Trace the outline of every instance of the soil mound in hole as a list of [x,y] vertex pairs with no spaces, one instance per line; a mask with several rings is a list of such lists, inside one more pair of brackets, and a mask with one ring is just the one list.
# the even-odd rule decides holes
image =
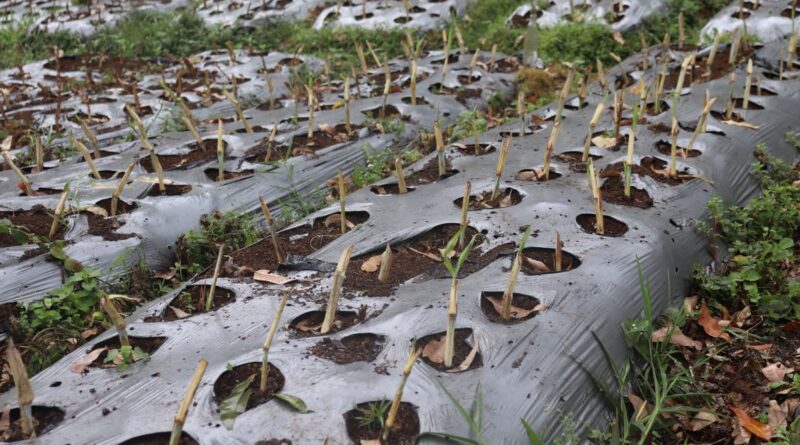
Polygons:
[[[24,227],[33,234],[46,238],[49,234],[53,219],[52,213],[41,205],[36,205],[29,210],[8,212],[0,212],[0,220],[5,219],[10,220],[12,225]],[[19,245],[12,235],[8,234],[0,234],[0,248]],[[66,231],[66,227],[62,223],[53,239],[63,239],[64,232]]]
[[280,392],[285,383],[285,378],[281,371],[272,363],[268,363],[269,367],[267,377],[267,387],[265,392],[261,392],[260,387],[260,381],[262,362],[253,362],[236,366],[229,370],[223,372],[214,384],[214,400],[218,405],[230,396],[236,385],[248,379],[250,376],[255,375],[248,387],[252,392],[246,406],[246,411],[258,406],[264,404],[273,398],[274,394]]
[[[176,296],[165,309],[160,318],[164,321],[173,321],[197,314],[206,313],[205,307],[207,298],[211,288],[211,285],[194,285],[187,288]],[[215,292],[210,312],[213,312],[235,301],[236,297],[234,291],[217,286]]]
[[122,221],[118,220],[117,218],[105,217],[93,214],[87,214],[89,227],[88,230],[89,235],[99,236],[108,241],[117,241],[136,237],[136,234],[132,233],[117,233],[115,231],[126,224]]
[[165,184],[165,191],[162,193],[158,185],[159,184],[154,184],[150,189],[147,194],[147,196],[152,196],[156,197],[163,196],[175,196],[182,195],[188,193],[192,190],[192,186],[189,184]]
[[320,330],[325,317],[325,310],[312,311],[302,314],[291,321],[289,326],[294,336],[303,337],[332,334],[346,329],[359,323],[365,319],[367,313],[366,306],[362,306],[358,312],[352,311],[337,311],[332,324],[331,329],[327,334],[321,334]]
[[449,159],[445,158],[445,175],[439,176],[438,157],[433,157],[419,170],[411,174],[406,177],[406,184],[409,186],[413,186],[434,183],[458,174],[458,170],[453,169]]
[[331,361],[337,364],[347,364],[357,362],[371,362],[375,360],[385,345],[386,339],[384,336],[368,333],[356,334],[344,337],[340,340],[336,340],[329,338],[323,338],[321,341],[309,348],[309,352],[314,355]]
[[[678,170],[676,176],[670,176],[668,172],[668,162],[659,158],[651,157],[643,157],[638,165],[631,166],[631,175],[636,174],[642,176],[647,176],[652,178],[658,182],[673,186],[679,185],[690,180],[695,179],[695,176],[689,174],[687,170]],[[608,166],[600,172],[600,178],[624,177],[624,167],[622,162],[618,162]]]
[[[110,362],[105,364],[105,360],[110,350],[119,349],[121,346],[118,335],[110,338],[92,346],[91,350],[95,350],[101,348],[107,348],[108,350],[103,352],[98,358],[89,365],[91,367],[97,367],[112,368],[116,365]],[[130,345],[134,348],[139,348],[146,353],[150,355],[156,352],[166,340],[166,337],[139,337],[129,336]]]
[[614,204],[628,206],[645,209],[649,208],[653,206],[653,199],[646,190],[635,187],[630,185],[630,196],[625,196],[625,187],[623,178],[619,176],[612,176],[605,180],[601,187],[602,197],[604,201]]
[[[118,216],[124,214],[129,213],[134,210],[138,207],[135,203],[129,203],[118,198],[117,204],[116,215]],[[95,205],[105,210],[109,216],[111,213],[111,198],[105,198],[96,202]]]
[[515,177],[518,180],[524,181],[539,182],[545,182],[549,180],[553,180],[561,177],[562,175],[552,168],[549,169],[548,175],[546,176],[542,166],[537,168],[520,170]]
[[573,270],[579,267],[582,264],[578,257],[562,249],[561,258],[560,271],[556,271],[555,248],[533,247],[528,247],[522,250],[524,256],[539,263],[535,264],[529,261],[523,261],[521,271],[527,275],[534,275],[565,272]]
[[[171,437],[171,432],[162,432],[160,433],[154,433],[129,439],[119,444],[120,445],[168,445]],[[177,445],[200,445],[197,441],[184,431]]]
[[[694,149],[687,149],[683,147],[676,145],[676,156],[683,158],[688,158],[700,156],[702,153],[701,151]],[[671,142],[661,140],[656,143],[656,148],[659,153],[669,156],[671,156]]]
[[418,340],[418,347],[422,348],[421,359],[430,366],[440,371],[451,372],[462,372],[478,368],[482,366],[482,356],[480,352],[477,348],[477,343],[473,336],[473,330],[470,328],[458,328],[455,330],[454,347],[454,352],[452,366],[448,368],[444,363],[446,336],[446,332],[441,332],[425,336]]
[[376,441],[383,445],[412,445],[416,443],[416,437],[420,431],[420,423],[416,406],[407,402],[401,402],[398,411],[395,423],[386,440],[381,439],[382,431],[381,424],[373,425],[366,425],[363,421],[364,411],[370,410],[372,404],[379,404],[384,408],[384,422],[389,412],[391,401],[387,400],[360,403],[353,409],[343,414],[348,435],[355,443],[364,443],[368,441]]
[[[506,188],[493,199],[491,190],[484,191],[470,196],[469,206],[469,210],[482,210],[504,208],[519,204],[522,200],[522,195],[516,189],[510,188]],[[458,208],[462,207],[463,197],[452,201]]]
[[[158,159],[162,166],[162,169],[166,171],[187,169],[210,161],[217,158],[217,139],[205,139],[199,147],[196,142],[189,145],[191,151],[186,154],[180,155],[158,155]],[[140,161],[140,165],[149,173],[155,172],[150,155],[143,157]]]
[[487,318],[494,323],[507,324],[515,324],[532,318],[545,309],[545,307],[537,298],[523,294],[517,293],[512,294],[510,306],[510,315],[508,321],[502,318],[502,309],[503,291],[496,292],[482,292],[480,302],[481,309]]
[[[64,419],[65,415],[64,411],[56,407],[40,406],[33,405],[31,408],[34,421],[34,430],[37,436],[39,436],[51,430],[60,423]],[[4,432],[3,439],[8,443],[18,441],[28,443],[34,441],[29,441],[29,437],[23,435],[19,408],[11,408],[9,417],[10,423],[8,429]]]
[[576,217],[576,221],[583,230],[589,233],[611,237],[622,237],[628,230],[628,226],[624,223],[612,217],[604,215],[603,219],[604,225],[604,231],[602,234],[598,233],[595,226],[596,222],[596,216],[593,214],[581,214]]
[[[565,152],[560,154],[555,157],[556,161],[567,163],[571,171],[579,173],[586,173],[587,169],[587,164],[582,161],[582,152],[572,151],[570,152]],[[593,162],[602,158],[602,156],[589,153],[589,157]]]

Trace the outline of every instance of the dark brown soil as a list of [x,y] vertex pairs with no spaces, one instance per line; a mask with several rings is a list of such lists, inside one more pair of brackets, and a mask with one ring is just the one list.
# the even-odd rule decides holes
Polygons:
[[645,209],[649,208],[653,206],[653,199],[646,190],[635,187],[631,185],[630,190],[630,196],[625,196],[625,188],[623,176],[611,176],[604,181],[601,187],[601,193],[604,201],[614,204],[640,208]]
[[455,95],[456,100],[463,105],[468,105],[469,100],[473,98],[480,98],[482,89],[470,88],[457,88],[455,89],[447,87],[443,88],[440,82],[429,86],[429,91],[434,94],[441,95]]
[[345,337],[340,340],[334,340],[330,338],[324,338],[319,342],[308,349],[311,354],[332,361],[337,364],[347,364],[357,362],[371,362],[375,360],[380,352],[383,348],[386,341],[386,337],[374,334],[365,333],[363,334],[355,334]]
[[671,127],[668,125],[662,122],[657,123],[649,126],[649,129],[655,132],[662,133],[671,134]]
[[[505,188],[495,199],[491,199],[492,191],[489,190],[470,196],[469,210],[483,210],[501,208],[512,206],[517,204],[522,201],[522,195],[516,190],[512,188]],[[462,205],[463,198],[459,198],[452,202],[460,209]],[[504,206],[504,202],[509,204]]]
[[[306,337],[319,335],[319,329],[323,322],[325,315],[324,307],[323,310],[313,311],[307,312],[293,319],[290,323],[291,334],[296,337]],[[330,331],[326,335],[332,334],[346,329],[359,323],[365,319],[367,313],[366,306],[362,306],[358,312],[350,311],[337,311]]]
[[[569,164],[570,170],[579,173],[585,173],[587,170],[587,164],[582,161],[582,152],[572,151],[574,152],[565,152],[560,154],[555,157],[556,160]],[[593,162],[597,160],[602,158],[602,156],[596,155],[590,153],[588,158],[591,158]]]
[[[138,347],[143,351],[151,355],[160,348],[165,341],[167,337],[139,337],[129,336],[129,340],[132,347]],[[106,340],[96,344],[91,347],[91,351],[100,348],[108,348],[108,350],[117,349],[121,347],[118,336],[114,336]],[[108,354],[108,351],[104,351],[96,360],[89,365],[91,367],[114,367],[114,365],[110,363],[103,363]]]
[[[344,417],[348,435],[355,443],[361,443],[368,440],[379,440],[381,445],[414,445],[416,442],[416,437],[420,431],[420,424],[416,406],[407,402],[401,402],[398,411],[394,426],[385,441],[381,436],[383,432],[379,429],[372,429],[368,426],[362,425],[362,414],[359,409],[369,409],[370,404],[383,402],[381,401],[366,402],[356,405],[356,408],[344,413]],[[386,415],[388,415],[389,408],[386,408]]]
[[[171,301],[161,316],[161,320],[166,321],[172,321],[180,319],[175,312],[169,307],[174,307],[190,315],[205,313],[205,301],[207,296],[211,289],[211,285],[193,285],[188,287]],[[235,301],[236,295],[233,291],[217,286],[212,303],[211,313]]]
[[267,439],[269,440],[263,440],[259,441],[254,445],[292,445],[292,441],[288,439]]
[[[65,413],[59,408],[43,406],[32,406],[32,415],[34,419],[34,430],[37,436],[41,435],[52,429],[64,419]],[[23,435],[20,419],[20,411],[18,407],[10,410],[10,423],[9,428],[4,434],[6,438],[7,442],[26,441],[30,438]]]
[[[728,120],[724,111],[720,111],[712,110],[710,113],[713,117],[722,123]],[[737,113],[733,112],[731,114],[731,120],[735,122],[743,122],[746,120],[742,116]]]
[[[279,244],[284,255],[292,254],[300,256],[308,256],[337,238],[341,235],[339,221],[325,225],[326,217],[321,217],[314,221],[313,226],[303,226],[289,230],[278,232]],[[245,267],[252,270],[243,275],[252,276],[254,271],[264,269],[272,271],[276,270],[279,266],[270,236],[230,255],[230,263],[239,267]],[[369,214],[365,212],[346,212],[346,219],[356,225],[363,223],[369,219]],[[230,277],[234,274],[224,269],[219,276]],[[202,277],[210,277],[214,271],[208,271]]]
[[409,186],[414,186],[438,182],[440,180],[448,178],[458,173],[458,170],[452,169],[451,164],[449,159],[445,158],[445,175],[439,177],[438,161],[438,157],[433,157],[419,170],[406,177],[406,184]]
[[288,158],[292,156],[292,149],[287,146],[280,146],[274,140],[271,144],[268,138],[263,138],[255,147],[250,148],[246,153],[244,158],[252,162],[276,162]]
[[[688,150],[684,147],[676,146],[676,157],[688,158],[700,156],[702,153],[701,151],[694,149]],[[671,157],[671,142],[661,140],[656,143],[656,148],[658,152]]]
[[313,133],[313,138],[309,140],[307,133],[296,135],[292,138],[292,156],[309,155],[314,154],[315,152],[339,143],[344,142],[350,139],[345,133],[337,133],[336,137],[325,131],[318,130]]
[[[150,434],[129,439],[118,445],[168,445],[171,437],[171,432],[164,432],[162,433],[158,433]],[[177,445],[199,445],[198,442],[184,431]]]
[[[473,345],[468,342],[473,333],[472,328],[457,328],[455,332],[454,347],[453,366],[449,368],[445,367],[444,363],[435,363],[420,354],[420,358],[427,364],[440,371],[463,372],[458,370],[459,365],[463,363],[472,350]],[[430,342],[442,339],[446,336],[446,331],[433,334],[422,337],[418,341],[418,347],[423,348]],[[482,367],[482,353],[478,351],[469,367],[466,371]],[[472,338],[473,343],[477,340]]]
[[561,177],[562,175],[552,168],[550,168],[547,176],[544,175],[538,176],[539,173],[531,169],[527,169],[521,170],[517,173],[516,178],[518,180],[536,182],[544,182],[556,179]]
[[150,189],[147,194],[147,196],[175,196],[182,195],[188,193],[192,190],[192,186],[189,184],[165,184],[165,191],[162,193],[158,185],[159,184],[154,184]]
[[[399,185],[396,183],[390,183],[370,187],[370,191],[378,195],[392,195],[401,194]],[[415,187],[407,185],[406,194],[414,191],[417,189]]]
[[[0,212],[0,219],[9,219],[13,225],[25,227],[33,234],[46,238],[49,234],[53,219],[52,213],[41,205],[36,205],[29,210],[24,211]],[[0,237],[0,248],[19,245],[11,235],[2,234]],[[53,239],[63,239],[63,237],[66,227],[62,225],[61,226]]]
[[[542,272],[537,270],[527,262],[523,262],[521,271],[527,275],[535,275],[551,273],[561,273],[556,271],[555,262],[555,248],[532,247],[528,247],[523,250],[523,255],[527,257],[541,262],[545,264],[551,272]],[[577,268],[581,265],[581,261],[574,255],[562,249],[561,268],[561,272],[569,271]]]
[[538,315],[539,311],[535,311],[523,316],[514,312],[513,307],[528,310],[532,309],[541,303],[537,298],[519,293],[513,293],[511,301],[512,310],[511,315],[508,320],[504,320],[501,315],[489,299],[489,297],[502,301],[503,296],[503,292],[482,292],[480,303],[481,309],[488,319],[494,323],[507,324],[515,324],[532,318]]
[[[198,147],[196,142],[190,145],[191,151],[184,155],[158,155],[158,159],[164,171],[177,170],[183,170],[208,162],[217,158],[217,139],[204,139],[202,146]],[[140,165],[149,173],[155,173],[149,154],[140,160]]]
[[[604,215],[603,217],[604,227],[604,233],[600,236],[617,237],[622,237],[628,230],[628,226],[624,223],[612,217]],[[598,234],[595,228],[596,216],[593,214],[580,214],[576,219],[577,222],[584,231],[594,234]]]
[[[643,176],[648,176],[659,182],[673,186],[682,184],[696,178],[693,176],[689,175],[684,171],[678,171],[676,177],[670,177],[665,173],[668,166],[667,162],[657,158],[651,157],[646,157],[641,160],[639,165],[635,165],[631,166],[631,175],[635,174]],[[600,172],[600,178],[624,177],[624,169],[622,161],[608,166]]]
[[764,108],[763,106],[755,102],[751,99],[748,101],[747,108],[744,108],[744,98],[733,98],[734,107],[738,109],[759,110],[763,110]]
[[[119,199],[117,203],[117,216],[124,214],[129,213],[138,207],[135,203],[128,203],[120,199]],[[111,212],[111,198],[106,198],[96,202],[95,205],[99,207],[104,209],[110,216]]]
[[214,384],[214,399],[218,405],[223,401],[230,396],[236,385],[248,379],[251,375],[255,375],[255,377],[248,387],[252,392],[246,406],[246,411],[265,403],[272,399],[274,394],[279,393],[284,386],[285,382],[284,375],[274,364],[270,363],[267,375],[267,388],[265,392],[260,391],[261,362],[253,362],[236,366],[232,369],[228,370],[221,374]]
[[497,147],[493,144],[484,144],[482,143],[478,145],[478,150],[476,151],[474,142],[471,144],[455,144],[454,147],[456,147],[457,151],[464,155],[473,156],[479,156],[496,152]]
[[116,233],[116,230],[123,226],[126,223],[115,218],[105,217],[88,213],[88,221],[89,225],[88,234],[96,236],[101,236],[104,240],[111,241],[116,241],[136,237],[136,234],[130,233]]
[[[730,55],[730,45],[718,50],[713,64],[710,68],[710,73],[707,64],[707,55],[698,60],[692,69],[687,70],[684,86],[692,85],[706,82],[724,77],[730,72],[733,67],[727,63]],[[664,86],[665,89],[672,89],[676,87],[680,72],[679,67],[670,72],[666,78]],[[754,51],[749,47],[739,49],[738,54],[739,61],[744,59]]]
[[[253,174],[253,170],[245,169],[246,170],[234,171],[227,171],[227,170],[223,172],[223,181],[226,181],[246,176]],[[204,173],[208,179],[219,183],[219,172],[217,168],[213,168],[211,169],[206,169]]]

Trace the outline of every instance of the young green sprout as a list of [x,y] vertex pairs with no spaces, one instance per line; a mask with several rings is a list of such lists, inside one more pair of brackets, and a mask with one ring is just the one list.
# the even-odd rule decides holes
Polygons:
[[422,348],[417,348],[415,343],[413,343],[406,363],[403,369],[402,377],[397,389],[384,425],[385,425],[382,437],[386,441],[390,432],[394,428],[400,405],[405,385],[413,369],[414,364],[419,357],[422,351]]
[[223,124],[221,119],[218,120],[217,141],[216,150],[217,154],[218,172],[218,181],[222,183],[225,179],[225,156],[223,134]]
[[508,321],[511,315],[511,304],[516,283],[523,261],[523,251],[531,233],[532,227],[528,226],[525,231],[513,261],[508,283],[502,297],[501,316],[504,321]]
[[459,247],[462,249],[464,248],[466,229],[467,231],[469,203],[470,199],[471,191],[471,182],[467,181],[465,185],[465,189],[464,194],[462,199],[462,203],[460,225]]
[[70,133],[69,138],[72,145],[78,149],[81,153],[86,163],[89,168],[92,175],[98,180],[102,179],[92,159],[91,154],[86,146],[80,141],[76,139]]
[[181,112],[181,118],[185,126],[189,129],[197,144],[199,149],[202,145],[202,140],[199,135],[194,124],[190,109],[186,105],[182,99],[178,101]]
[[[163,169],[154,148],[150,142],[147,133],[147,131],[142,121],[134,109],[128,105],[126,107],[129,114],[134,121],[143,144],[150,155],[151,163],[157,174],[159,189],[162,194],[166,192]],[[99,180],[99,174],[97,176]]]
[[249,124],[239,101],[231,93],[224,89],[223,93],[227,99],[234,107],[236,113],[239,119],[242,123],[246,133],[251,134],[253,133],[253,131]]
[[498,158],[496,165],[495,176],[495,181],[492,192],[491,199],[493,201],[499,197],[500,193],[500,184],[501,178],[504,168],[506,162],[506,158],[510,147],[512,137],[510,134],[504,138],[501,149],[499,153]]
[[218,278],[220,274],[225,246],[224,242],[219,248],[211,284],[205,303],[205,312],[209,312],[213,305],[213,300],[215,295],[217,283]]
[[20,181],[25,193],[29,196],[33,196],[34,194],[30,179],[17,167],[9,151],[2,151],[5,163],[5,164],[11,168]]
[[329,333],[335,321],[336,311],[346,273],[352,253],[353,247],[351,244],[341,254],[333,275],[331,290],[325,315],[321,328],[321,334],[325,334]]
[[270,236],[273,246],[277,261],[280,264],[285,262],[284,256],[279,244],[277,233],[275,225],[274,219],[266,203],[262,197],[259,197],[259,202],[261,210],[265,217],[266,221],[269,226]]
[[598,234],[603,235],[604,233],[604,226],[603,205],[601,193],[599,186],[599,180],[595,172],[592,160],[589,158],[587,169],[587,174],[588,174],[591,186],[596,217],[595,225],[595,229]]
[[347,231],[347,223],[345,201],[346,191],[344,175],[343,171],[339,168],[338,175],[338,190],[340,209],[340,232],[343,236]]
[[595,128],[599,121],[605,108],[605,103],[603,102],[598,103],[592,118],[589,124],[588,131],[584,143],[583,151],[582,156],[582,162],[586,162],[589,157],[589,150],[592,138]]
[[188,412],[200,383],[208,365],[208,363],[205,359],[201,359],[193,375],[186,393],[182,401],[178,411],[174,419],[173,428],[168,445],[178,445],[180,440]]
[[275,334],[280,324],[281,317],[287,302],[289,295],[287,291],[283,296],[280,302],[269,330],[266,338],[262,346],[262,363],[261,368],[259,389],[262,394],[266,392],[267,388],[269,367],[268,357],[270,348]]
[[444,154],[445,146],[442,131],[441,125],[439,119],[437,118],[434,123],[434,133],[435,137],[437,154],[438,158],[438,168],[439,176],[442,177],[446,175],[446,169],[445,152]]
[[66,183],[64,189],[62,192],[56,207],[48,236],[48,239],[52,239],[57,232],[60,225],[61,219],[64,209],[67,198],[69,194],[69,183]]
[[394,161],[395,167],[394,172],[397,179],[399,192],[400,194],[404,194],[408,191],[407,187],[404,173],[401,161],[399,157],[395,159],[395,163]]
[[457,314],[458,294],[458,275],[464,263],[469,256],[474,246],[478,235],[474,235],[458,257],[456,264],[453,264],[450,258],[451,254],[455,252],[456,245],[461,237],[462,228],[449,241],[443,253],[442,257],[444,265],[452,277],[448,305],[448,320],[446,332],[445,355],[445,366],[448,368],[452,367],[454,354],[455,340],[455,327]]
[[126,331],[126,324],[124,319],[115,306],[110,296],[106,295],[101,298],[100,303],[101,306],[108,316],[116,328],[121,346],[131,346],[129,338]]
[[28,377],[27,369],[18,350],[15,345],[13,339],[9,338],[6,353],[6,359],[9,371],[17,391],[17,397],[19,408],[22,434],[29,438],[35,437],[34,425],[32,411],[32,405],[34,398],[34,393]]
[[381,257],[381,262],[378,277],[378,282],[384,283],[389,280],[391,265],[393,261],[393,253],[390,245],[388,243]]
[[128,181],[134,167],[138,159],[133,159],[126,169],[124,173],[117,186],[112,194],[110,206],[110,216],[115,217],[117,213],[118,207],[118,202],[122,192]]

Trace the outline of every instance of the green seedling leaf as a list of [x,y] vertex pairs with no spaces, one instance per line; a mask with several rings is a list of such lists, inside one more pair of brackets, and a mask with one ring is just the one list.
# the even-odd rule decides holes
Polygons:
[[300,413],[304,413],[309,412],[306,403],[301,399],[299,397],[284,393],[275,393],[274,397],[286,403],[292,408]]
[[521,254],[524,249],[529,238],[532,230],[532,228],[529,224],[526,229],[524,233],[521,241],[517,251],[518,254]]
[[472,417],[475,423],[479,429],[482,429],[482,411],[483,407],[482,392],[479,383],[476,387],[475,396],[474,396],[471,408]]
[[530,443],[530,445],[543,445],[546,443],[541,438],[523,418],[521,421],[525,430]]
[[458,274],[464,263],[469,256],[470,253],[473,248],[478,236],[479,235],[473,235],[473,236],[468,244],[464,249],[460,255],[458,259],[456,267],[454,276]]
[[451,238],[445,248],[442,257],[444,266],[453,277],[457,274],[457,270],[454,267],[450,259],[450,253],[453,252],[460,238],[464,228],[460,228]]
[[220,416],[223,423],[228,430],[232,430],[236,417],[246,411],[247,404],[253,391],[249,388],[255,377],[255,373],[243,381],[236,385],[229,396],[220,403]]

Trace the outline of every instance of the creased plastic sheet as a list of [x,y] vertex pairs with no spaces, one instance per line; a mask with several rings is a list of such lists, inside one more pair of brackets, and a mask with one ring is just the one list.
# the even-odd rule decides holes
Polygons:
[[348,6],[337,5],[324,8],[315,21],[314,28],[319,29],[326,26],[348,26],[368,28],[408,28],[426,30],[433,30],[441,28],[454,16],[461,16],[466,9],[467,0],[422,0],[408,3],[409,7],[401,2],[372,1],[352,3]]
[[[419,61],[417,95],[421,99],[417,106],[410,103],[408,64],[395,59],[389,66],[393,81],[391,92],[387,97],[387,113],[396,112],[403,128],[401,132],[382,134],[374,128],[383,104],[383,68],[376,68],[360,79],[358,86],[359,96],[351,100],[350,111],[352,124],[362,127],[358,139],[339,143],[306,155],[291,156],[284,162],[266,164],[258,163],[264,155],[250,155],[249,151],[265,142],[276,122],[279,130],[275,139],[277,146],[290,146],[295,137],[307,135],[309,112],[303,103],[292,100],[276,100],[278,107],[272,110],[248,109],[245,113],[255,133],[247,135],[240,121],[225,123],[226,171],[242,173],[241,177],[219,183],[214,180],[217,167],[216,157],[165,172],[166,179],[172,184],[191,185],[191,190],[179,196],[147,196],[156,186],[156,175],[145,170],[141,161],[148,157],[140,142],[105,139],[110,145],[100,145],[108,155],[94,161],[98,171],[118,172],[115,179],[95,180],[81,157],[77,156],[53,168],[29,176],[34,188],[61,191],[68,182],[74,196],[69,202],[72,207],[83,207],[110,198],[123,172],[134,158],[140,158],[120,199],[139,208],[116,218],[124,224],[115,233],[134,235],[127,239],[111,242],[88,234],[85,215],[70,216],[67,254],[95,269],[107,271],[112,262],[126,252],[133,252],[117,272],[143,258],[151,268],[168,268],[173,262],[173,245],[178,236],[197,226],[200,215],[215,210],[234,210],[258,213],[258,197],[263,197],[270,207],[279,212],[279,203],[294,199],[320,199],[324,181],[335,176],[339,168],[348,173],[361,163],[369,151],[402,147],[440,116],[444,126],[453,123],[462,111],[483,107],[493,92],[510,96],[513,75],[477,67],[469,68],[472,56],[452,54],[444,84],[451,93],[441,94],[443,51],[430,53]],[[0,263],[1,303],[36,299],[61,284],[62,274],[58,265],[40,256],[18,263],[5,259]],[[263,64],[272,69],[293,56],[275,53],[263,58],[239,53],[236,66],[230,67],[227,53],[202,53],[197,68],[224,69],[228,75],[250,80],[239,85],[239,100],[262,104],[270,97],[263,74],[258,74]],[[38,204],[54,209],[60,193],[31,197],[21,196],[14,173],[8,170],[0,172],[0,211],[27,210]],[[337,81],[331,90],[318,99],[322,109],[315,112],[315,132],[321,132],[320,124],[343,125],[345,121],[341,81]],[[230,102],[217,100],[211,107],[192,110],[194,118],[207,122],[196,128],[202,139],[216,141],[216,119],[234,115]],[[194,143],[191,132],[165,133],[151,139],[159,156],[186,153]],[[113,106],[106,104],[119,122],[124,122],[123,103],[133,103],[131,96],[117,95]],[[287,94],[289,73],[275,74],[275,100]],[[174,106],[162,99],[153,99],[152,105],[163,108],[168,116]],[[37,70],[43,63],[34,64],[28,71],[42,77],[51,72]],[[305,57],[310,70],[319,66],[319,60]],[[17,155],[29,151],[26,145],[14,150]],[[154,135],[159,133],[158,123],[149,126]],[[150,80],[142,84],[154,88],[155,80]],[[457,97],[455,91],[475,93]],[[490,54],[482,53],[481,60],[489,61]],[[127,135],[129,128],[116,134]]]
[[783,39],[790,35],[800,24],[800,6],[792,13],[794,2],[790,0],[774,0],[748,1],[742,2],[736,0],[727,7],[723,9],[706,24],[701,31],[701,36],[707,39],[713,39],[714,35],[731,33],[738,29],[746,28],[748,34],[754,36],[761,42],[770,42]]
[[656,11],[664,8],[666,4],[663,0],[636,0],[632,1],[602,0],[587,2],[582,2],[567,0],[554,0],[546,3],[546,7],[541,8],[537,5],[542,2],[530,2],[522,5],[512,13],[507,22],[509,25],[524,26],[531,26],[535,24],[541,27],[549,27],[570,21],[575,22],[597,21],[606,23],[615,30],[625,31],[638,26],[644,18]]
[[[585,232],[576,223],[577,215],[594,213],[585,173],[571,172],[566,163],[554,162],[553,169],[564,176],[545,183],[517,181],[516,172],[541,165],[550,122],[532,135],[514,138],[501,184],[520,192],[523,201],[509,208],[469,212],[469,225],[487,234],[488,248],[519,240],[523,226],[530,225],[540,232],[527,243],[531,247],[553,247],[555,230],[559,230],[566,251],[578,257],[582,264],[572,271],[520,277],[515,292],[537,297],[549,308],[531,319],[511,326],[490,323],[479,308],[480,292],[505,290],[510,257],[504,257],[460,280],[458,326],[472,328],[483,358],[483,367],[461,373],[439,373],[420,361],[408,382],[403,399],[417,406],[422,431],[442,431],[468,435],[465,423],[439,387],[444,384],[463,404],[469,404],[479,384],[483,393],[484,435],[490,443],[527,443],[519,418],[525,419],[551,440],[559,434],[562,416],[571,414],[574,426],[607,426],[606,407],[589,374],[609,383],[614,378],[594,334],[618,362],[627,354],[619,325],[642,314],[636,261],[652,287],[656,311],[679,302],[695,264],[708,263],[705,238],[696,226],[707,214],[705,203],[715,194],[729,203],[743,203],[759,190],[750,172],[755,144],[764,143],[773,155],[791,159],[795,150],[785,142],[785,132],[795,129],[800,115],[800,83],[794,74],[785,80],[763,80],[762,85],[778,95],[751,97],[764,110],[736,110],[755,130],[710,119],[708,132],[700,135],[694,147],[702,155],[678,161],[678,169],[704,177],[671,187],[641,176],[635,179],[656,201],[650,210],[606,204],[606,215],[624,222],[630,230],[618,239]],[[374,362],[337,365],[306,353],[320,338],[291,338],[286,329],[279,329],[269,360],[287,376],[284,392],[304,398],[312,412],[300,415],[273,401],[241,414],[231,432],[222,427],[212,394],[213,382],[231,365],[260,361],[261,345],[284,288],[222,277],[217,285],[236,292],[236,301],[214,312],[172,322],[143,322],[145,316],[161,313],[180,289],[140,309],[128,319],[130,335],[168,337],[149,362],[135,364],[126,372],[92,369],[85,376],[69,372],[68,365],[93,348],[85,345],[32,379],[38,405],[58,406],[66,411],[65,421],[38,441],[42,444],[115,444],[139,435],[170,430],[172,418],[199,358],[210,361],[184,430],[202,444],[252,444],[260,440],[290,438],[294,444],[349,444],[342,414],[361,402],[392,397],[412,338],[445,330],[449,279],[433,279],[401,285],[389,299],[345,292],[339,306],[340,311],[367,306],[367,320],[331,337],[336,339],[359,332],[387,336],[386,345]],[[344,248],[352,243],[356,255],[382,250],[387,242],[397,243],[445,223],[458,223],[460,211],[452,202],[462,196],[465,182],[471,179],[474,193],[491,188],[497,155],[465,156],[452,149],[447,152],[458,174],[403,195],[379,196],[366,189],[347,196],[348,211],[369,211],[370,220],[311,255],[333,263]],[[563,128],[555,153],[580,150],[596,103],[605,96],[594,86],[583,109],[564,111]],[[688,87],[682,96],[676,115],[684,125],[697,120],[707,90],[712,97],[727,98],[726,78]],[[306,292],[291,292],[283,323],[308,311],[323,308],[329,283],[327,278]],[[641,124],[637,133],[636,160],[649,155],[664,158],[653,146],[666,135]],[[592,147],[598,169],[624,159],[625,154]],[[775,64],[776,45],[768,45],[754,54],[759,74],[764,66]],[[499,144],[501,132],[519,129],[517,122],[481,135],[481,142]],[[608,75],[620,75],[641,61],[636,55]],[[671,112],[647,117],[651,124],[669,122]],[[610,113],[603,114],[598,130],[612,128]],[[745,74],[739,67],[736,91],[743,91]],[[681,130],[677,143],[686,145],[692,133]],[[300,224],[338,211],[329,207]],[[97,343],[114,335],[108,331],[92,343]],[[15,403],[8,392],[0,402]],[[723,100],[713,110],[724,110]]]

